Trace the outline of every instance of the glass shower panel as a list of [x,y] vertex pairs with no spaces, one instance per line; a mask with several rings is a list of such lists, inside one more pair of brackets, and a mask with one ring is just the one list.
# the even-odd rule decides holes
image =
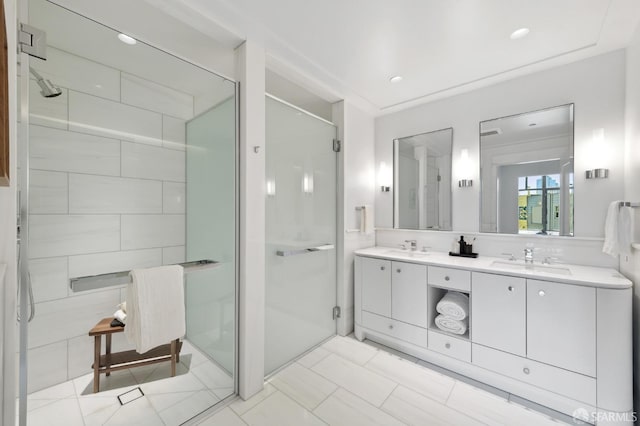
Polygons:
[[[19,157],[23,243],[21,250],[23,288],[32,283],[36,314],[31,322],[21,321],[21,347],[20,425],[65,414],[66,424],[136,424],[142,420],[128,417],[130,405],[121,405],[115,397],[139,386],[144,396],[130,404],[137,404],[141,418],[152,424],[181,424],[236,391],[236,242],[237,216],[235,83],[142,42],[131,45],[119,41],[118,32],[45,0],[29,0],[29,24],[47,32],[47,61],[21,55],[20,74],[22,81],[21,109],[26,111],[19,126]],[[87,334],[100,320],[112,317],[126,296],[126,284],[118,283],[81,288],[69,286],[71,279],[204,259],[218,261],[216,268],[195,270],[185,274],[186,330],[175,378],[170,376],[170,362],[127,368],[100,375],[100,393],[93,394],[94,338]],[[121,332],[112,334],[111,352],[127,352],[134,348]],[[21,299],[21,312],[29,313],[27,291]],[[43,80],[50,80],[53,92],[43,91]],[[104,404],[94,405],[97,396]],[[172,22],[158,23],[170,27]]]
[[265,372],[269,374],[334,334],[337,330],[332,310],[336,303],[336,154],[333,150],[333,141],[336,136],[335,126],[268,96],[266,102],[266,285]]

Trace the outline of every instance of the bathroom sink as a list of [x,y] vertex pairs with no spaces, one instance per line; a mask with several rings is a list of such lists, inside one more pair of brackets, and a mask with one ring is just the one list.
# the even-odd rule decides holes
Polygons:
[[396,249],[394,249],[386,252],[386,254],[397,255],[403,255],[403,256],[419,258],[428,256],[429,253],[425,252],[415,251]]
[[505,269],[510,269],[520,271],[529,271],[538,272],[561,275],[571,275],[570,269],[565,267],[559,266],[555,266],[539,264],[526,264],[521,261],[495,261],[490,265],[493,267]]

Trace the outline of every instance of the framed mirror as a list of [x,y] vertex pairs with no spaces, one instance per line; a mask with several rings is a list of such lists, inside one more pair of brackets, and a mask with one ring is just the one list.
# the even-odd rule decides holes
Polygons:
[[574,104],[569,104],[550,108],[481,122],[480,126],[481,232],[573,236],[573,229],[574,165]]
[[409,229],[451,230],[451,163],[453,128],[448,128],[416,135],[394,140],[394,228]]

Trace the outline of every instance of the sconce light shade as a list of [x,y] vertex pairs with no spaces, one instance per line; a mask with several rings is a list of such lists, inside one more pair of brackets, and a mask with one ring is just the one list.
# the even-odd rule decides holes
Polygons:
[[603,168],[597,168],[599,169],[594,169],[585,171],[585,175],[586,179],[599,179],[608,178],[609,173],[609,169]]
[[382,192],[390,192],[390,187],[392,179],[392,172],[391,168],[387,166],[386,162],[381,162],[379,167],[378,180],[380,187]]
[[459,187],[471,187],[472,185],[472,179],[463,179],[458,181]]

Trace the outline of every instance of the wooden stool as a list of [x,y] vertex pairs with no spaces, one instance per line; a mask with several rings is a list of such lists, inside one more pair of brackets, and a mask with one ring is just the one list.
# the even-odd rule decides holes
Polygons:
[[[114,318],[104,318],[93,327],[89,332],[89,336],[94,336],[94,362],[92,366],[94,373],[93,393],[99,392],[99,386],[100,374],[104,373],[109,377],[111,372],[124,369],[167,361],[171,361],[171,377],[174,377],[176,373],[176,365],[179,361],[179,355],[182,344],[179,339],[175,339],[169,344],[159,346],[143,354],[141,354],[133,350],[111,353],[112,334],[124,331],[124,327],[117,326],[113,327],[110,325]],[[105,335],[106,344],[105,349],[105,354],[101,355],[101,335]]]

